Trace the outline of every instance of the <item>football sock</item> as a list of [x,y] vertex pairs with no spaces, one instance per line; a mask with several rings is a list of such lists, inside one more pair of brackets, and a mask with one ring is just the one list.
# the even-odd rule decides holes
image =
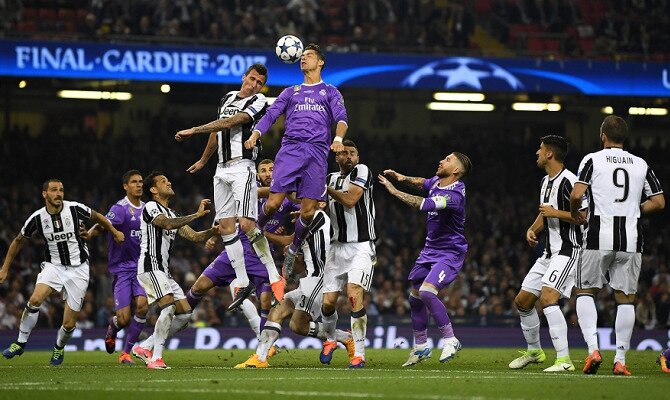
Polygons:
[[540,326],[540,319],[534,306],[531,310],[526,310],[518,309],[520,317],[522,331],[527,344],[527,350],[537,350],[541,349],[539,330]]
[[593,296],[581,294],[583,295],[577,295],[576,304],[576,312],[578,317],[578,321],[585,341],[588,347],[588,352],[589,354],[598,349],[597,324],[598,315]]
[[549,331],[553,345],[557,353],[557,358],[569,356],[569,352],[567,336],[567,324],[561,309],[558,305],[552,305],[544,308],[543,311],[549,326]]
[[34,328],[37,323],[39,315],[39,307],[34,307],[27,303],[22,315],[19,328],[19,332],[17,341],[20,343],[26,343],[31,332]]
[[244,257],[244,249],[237,233],[232,233],[228,235],[221,235],[226,251],[236,275],[237,282],[239,287],[245,287],[250,284],[246,269]]
[[351,313],[351,327],[352,335],[354,340],[355,348],[355,356],[365,357],[365,345],[367,322],[367,317],[365,307],[360,310]]
[[633,304],[618,304],[615,323],[616,343],[616,354],[613,362],[620,362],[624,365],[626,365],[626,353],[630,347],[630,340],[635,322],[635,312]]

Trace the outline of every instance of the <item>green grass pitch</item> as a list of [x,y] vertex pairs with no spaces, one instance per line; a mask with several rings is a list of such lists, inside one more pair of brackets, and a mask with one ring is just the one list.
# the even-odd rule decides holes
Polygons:
[[75,400],[86,399],[149,400],[198,399],[401,399],[405,400],[476,399],[630,399],[667,399],[670,392],[670,374],[664,374],[655,362],[658,353],[629,351],[627,359],[633,377],[612,376],[611,370],[612,352],[603,352],[604,361],[598,375],[588,376],[581,373],[586,349],[572,349],[572,357],[578,370],[572,373],[552,374],[543,373],[542,369],[550,365],[555,353],[547,351],[547,360],[542,364],[533,364],[520,371],[508,370],[507,363],[518,355],[515,349],[465,349],[450,363],[438,363],[439,351],[435,350],[432,358],[412,368],[402,368],[401,364],[407,359],[408,350],[367,350],[367,367],[359,370],[347,370],[346,352],[342,349],[336,351],[331,366],[320,365],[317,350],[284,350],[270,360],[270,368],[258,370],[234,370],[234,365],[245,360],[253,351],[210,350],[166,350],[165,359],[172,370],[147,370],[139,359],[134,367],[117,364],[118,352],[112,355],[101,352],[67,352],[62,366],[55,368],[49,366],[50,352],[29,351],[11,360],[0,359],[0,400],[24,399]]

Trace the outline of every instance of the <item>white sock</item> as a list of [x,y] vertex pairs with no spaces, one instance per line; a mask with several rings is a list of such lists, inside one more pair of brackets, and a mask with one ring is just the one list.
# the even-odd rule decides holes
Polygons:
[[534,306],[531,310],[527,311],[518,309],[521,323],[520,322],[524,337],[527,343],[527,350],[537,350],[541,349],[540,336],[539,337],[540,319]]
[[191,317],[192,313],[190,310],[188,313],[178,314],[174,315],[171,323],[169,332],[168,337],[172,337],[184,329],[188,327]]
[[27,342],[29,336],[36,325],[38,320],[39,314],[39,307],[34,307],[29,304],[27,304],[22,314],[19,328],[19,332],[17,341],[21,343]]
[[72,329],[68,331],[62,325],[58,331],[56,345],[59,348],[63,348],[65,345],[69,340],[71,338],[75,328],[72,328]]
[[240,307],[245,316],[248,321],[251,328],[254,332],[257,338],[259,338],[263,327],[260,327],[260,321],[261,319],[255,306],[249,299],[245,299]]
[[174,304],[162,309],[155,325],[154,334],[153,333],[154,338],[153,355],[151,360],[152,362],[163,357],[162,355],[165,342],[168,336],[176,308]]
[[239,287],[245,287],[249,285],[249,279],[247,274],[244,256],[244,249],[236,232],[228,235],[221,235],[226,251],[235,272]]
[[557,353],[557,358],[569,356],[569,350],[567,336],[567,323],[561,309],[558,305],[552,305],[547,307],[543,310],[549,326],[549,331],[553,345]]
[[585,341],[588,347],[588,353],[592,354],[594,350],[598,350],[597,323],[598,316],[593,296],[587,295],[578,295],[576,302],[576,312],[578,317],[578,321]]
[[281,325],[277,323],[271,321],[267,321],[264,328],[261,333],[259,342],[256,353],[260,361],[266,361],[269,350],[277,339],[281,331]]
[[247,232],[247,236],[256,254],[265,266],[268,273],[270,284],[281,280],[281,276],[279,274],[272,255],[268,240],[257,227],[251,230],[252,231]]
[[614,359],[614,363],[619,362],[624,365],[626,365],[625,357],[627,352],[630,347],[630,340],[635,322],[635,312],[633,304],[622,304],[617,306],[617,311],[615,323],[616,343],[616,354]]
[[351,317],[351,327],[352,335],[354,340],[355,348],[355,356],[365,357],[365,345],[367,322],[367,316],[365,313],[365,309],[363,309],[358,312],[364,314],[357,317]]
[[325,335],[326,340],[331,341],[335,341],[335,334],[338,315],[337,310],[330,316],[326,316],[322,314],[322,325],[323,331]]

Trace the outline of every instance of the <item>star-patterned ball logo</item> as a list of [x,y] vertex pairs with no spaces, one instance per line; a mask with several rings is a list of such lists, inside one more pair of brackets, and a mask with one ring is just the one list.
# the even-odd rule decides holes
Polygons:
[[477,90],[488,89],[506,89],[521,90],[525,87],[516,77],[498,65],[475,58],[465,57],[452,57],[426,64],[412,73],[404,80],[403,85],[411,87],[420,86],[433,86],[442,85],[444,89],[473,89]]

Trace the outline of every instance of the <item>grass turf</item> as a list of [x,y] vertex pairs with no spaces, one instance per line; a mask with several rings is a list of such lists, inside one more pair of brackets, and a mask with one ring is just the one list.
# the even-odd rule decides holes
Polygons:
[[572,355],[577,371],[572,373],[550,374],[541,372],[554,360],[555,353],[547,350],[547,361],[541,364],[532,364],[522,370],[510,370],[506,364],[519,355],[515,349],[465,349],[453,360],[444,364],[438,362],[439,350],[434,350],[432,358],[410,368],[401,367],[408,357],[408,350],[367,350],[367,364],[365,369],[347,370],[346,352],[342,349],[336,351],[331,366],[319,364],[317,350],[284,350],[269,361],[271,368],[259,370],[238,370],[231,368],[246,359],[253,351],[210,350],[166,350],[165,359],[171,370],[147,370],[139,359],[134,366],[118,365],[118,352],[112,355],[101,352],[66,352],[64,364],[55,368],[49,366],[50,352],[29,351],[11,360],[0,359],[0,399],[133,399],[253,399],[270,397],[280,399],[393,399],[416,400],[463,399],[614,399],[665,398],[670,387],[670,374],[663,373],[655,362],[657,352],[628,351],[627,361],[633,377],[613,376],[610,370],[614,352],[603,352],[604,361],[598,374],[588,376],[581,373],[586,349],[572,349]]

